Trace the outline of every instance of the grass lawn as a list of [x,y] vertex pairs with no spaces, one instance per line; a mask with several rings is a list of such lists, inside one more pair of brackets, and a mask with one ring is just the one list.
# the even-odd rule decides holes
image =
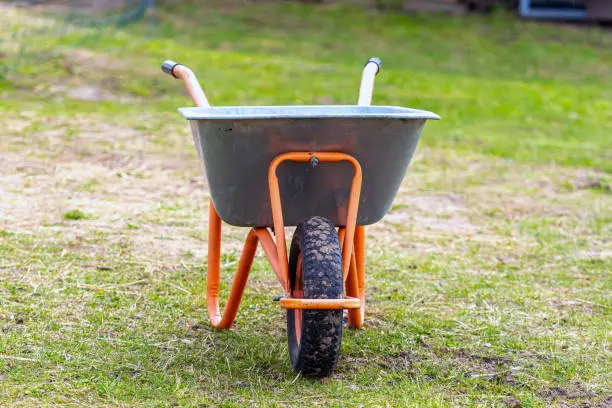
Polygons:
[[[312,6],[291,4],[178,1],[160,8],[155,27],[143,22],[121,28],[62,25],[42,12],[0,6],[0,55],[5,68],[0,75],[0,406],[415,406],[608,407],[612,404],[610,335],[612,279],[612,30],[521,22],[508,15],[454,17],[402,15],[336,5]],[[316,382],[296,376],[289,363],[284,315],[272,297],[282,293],[262,253],[258,255],[234,329],[222,332],[211,329],[205,314],[206,241],[208,193],[187,125],[175,108],[191,105],[182,84],[162,74],[158,66],[167,57],[186,63],[198,74],[212,103],[220,105],[309,104],[355,103],[362,64],[374,54],[385,64],[376,84],[374,103],[421,108],[439,113],[444,120],[427,125],[412,165],[388,216],[369,230],[367,266],[368,306],[364,330],[345,330],[341,358],[334,378]],[[226,294],[246,229],[225,229],[222,294]]]

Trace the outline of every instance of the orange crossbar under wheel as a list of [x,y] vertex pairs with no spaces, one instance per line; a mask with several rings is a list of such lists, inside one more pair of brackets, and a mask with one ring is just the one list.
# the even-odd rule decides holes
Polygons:
[[[222,315],[220,311],[218,297],[219,292],[222,222],[211,200],[209,218],[207,292],[207,306],[209,318],[212,326],[218,329],[230,328],[236,316],[256,251],[260,241],[269,262],[286,294],[280,301],[281,307],[292,309],[349,309],[349,327],[362,328],[365,306],[365,227],[356,225],[357,216],[362,180],[361,168],[357,160],[348,154],[332,152],[291,152],[277,156],[270,164],[268,178],[276,244],[269,229],[265,228],[252,228],[245,241],[227,302]],[[289,271],[280,190],[276,173],[279,164],[285,161],[308,162],[315,158],[320,162],[336,162],[347,161],[352,165],[354,173],[349,196],[346,225],[338,230],[342,251],[343,276],[346,296],[342,299],[298,299],[289,297]]]

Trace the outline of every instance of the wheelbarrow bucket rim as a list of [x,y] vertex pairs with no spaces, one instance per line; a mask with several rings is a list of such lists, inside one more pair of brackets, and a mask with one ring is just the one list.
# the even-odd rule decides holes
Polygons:
[[281,105],[277,106],[231,106],[209,107],[187,107],[177,109],[187,120],[231,120],[254,119],[317,119],[366,118],[422,120],[437,120],[441,118],[436,114],[428,111],[402,107],[377,105],[371,106],[347,105]]

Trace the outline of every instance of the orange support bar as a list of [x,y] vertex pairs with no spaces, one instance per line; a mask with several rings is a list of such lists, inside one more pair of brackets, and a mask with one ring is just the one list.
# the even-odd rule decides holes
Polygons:
[[346,283],[346,292],[348,296],[359,297],[361,306],[358,310],[348,310],[349,326],[358,329],[362,327],[365,317],[365,226],[357,226],[355,234],[353,256],[351,259],[351,268]]
[[289,279],[288,275],[283,275],[282,267],[280,267],[277,255],[277,248],[270,233],[268,229],[263,228],[254,229],[261,243],[263,249],[268,259],[273,270],[277,276],[281,285],[287,294],[289,291]]
[[231,327],[237,313],[252,264],[257,249],[258,239],[257,234],[255,230],[251,230],[246,239],[240,258],[239,263],[225,308],[223,317],[220,312],[218,299],[220,275],[221,226],[221,221],[211,200],[210,204],[209,217],[208,265],[207,280],[207,305],[209,318],[212,326],[218,329],[226,329]]
[[[354,298],[360,300],[358,297],[359,293],[357,275],[355,255],[354,250],[351,258],[350,267],[346,282],[345,283],[345,292],[348,297]],[[351,315],[355,313],[354,311],[349,311],[349,324],[351,321]],[[358,303],[361,304],[361,301]]]
[[236,273],[224,311],[222,316],[220,311],[218,298],[220,278],[221,229],[221,220],[216,211],[214,205],[211,200],[209,212],[208,266],[207,281],[207,306],[209,318],[212,326],[218,329],[225,329],[230,328],[236,316],[256,251],[260,241],[264,250],[285,291],[288,287],[288,278],[284,279],[280,274],[280,270],[276,256],[276,248],[269,231],[265,228],[251,229],[246,239],[241,255]]
[[350,261],[352,252],[362,180],[361,166],[355,158],[347,154],[334,152],[290,152],[278,156],[270,163],[268,178],[271,202],[277,245],[278,258],[283,276],[289,276],[286,244],[284,230],[284,225],[279,185],[276,173],[279,164],[288,160],[299,162],[308,162],[315,157],[320,162],[334,162],[347,161],[353,166],[354,172],[349,198],[346,225],[346,239],[343,244],[342,248],[343,270],[343,279],[346,280],[350,266]]
[[327,309],[325,310],[334,309],[347,309],[351,310],[360,308],[361,302],[359,298],[349,297],[348,296],[341,299],[312,299],[290,298],[282,298],[280,301],[280,306],[287,309]]
[[285,292],[289,293],[289,275],[280,190],[276,171],[280,163],[287,160],[302,162],[309,162],[314,156],[321,162],[332,162],[347,161],[352,164],[354,171],[349,198],[346,225],[338,230],[342,248],[343,276],[347,286],[347,296],[342,299],[298,299],[289,297],[281,299],[280,303],[283,308],[294,309],[349,309],[349,314],[351,327],[361,327],[363,320],[364,299],[363,250],[364,228],[356,225],[357,214],[362,180],[361,168],[356,159],[347,154],[328,152],[315,153],[311,152],[292,152],[277,156],[271,163],[269,169],[269,182],[270,194],[276,240],[276,245],[269,230],[265,228],[255,228],[250,231],[245,242],[223,315],[220,311],[218,296],[219,290],[222,222],[211,200],[209,218],[207,291],[207,306],[209,318],[212,326],[218,329],[228,329],[236,317],[259,241],[267,257]]

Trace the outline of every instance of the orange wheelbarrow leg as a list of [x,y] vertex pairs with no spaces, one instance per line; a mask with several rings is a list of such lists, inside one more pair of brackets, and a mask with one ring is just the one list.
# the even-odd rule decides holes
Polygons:
[[208,266],[207,279],[207,307],[209,319],[212,326],[218,329],[226,329],[230,328],[237,314],[238,310],[257,248],[260,241],[268,259],[282,286],[286,291],[288,284],[288,277],[283,275],[276,255],[277,249],[270,233],[266,228],[254,228],[249,231],[240,258],[239,263],[225,308],[221,315],[218,298],[220,278],[220,266],[222,222],[211,200],[209,212]]
[[362,304],[359,309],[348,309],[349,327],[358,329],[362,327],[365,316],[365,226],[357,226],[355,232],[354,246],[351,261],[349,273],[345,282],[347,296],[359,298]]
[[208,264],[207,281],[207,303],[208,315],[212,326],[218,329],[226,329],[230,328],[236,316],[248,277],[257,248],[259,239],[258,241],[257,231],[252,228],[247,237],[240,258],[239,264],[232,285],[229,297],[222,317],[219,307],[218,295],[219,291],[220,273],[221,231],[221,220],[217,213],[212,201],[210,202],[209,219]]

